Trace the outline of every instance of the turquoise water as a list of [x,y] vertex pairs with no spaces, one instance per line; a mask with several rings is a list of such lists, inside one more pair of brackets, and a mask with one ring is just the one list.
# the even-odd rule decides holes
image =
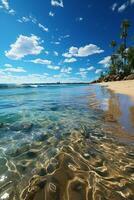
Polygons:
[[[107,103],[111,94],[104,88],[100,88],[99,86],[81,85],[45,85],[47,86],[38,87],[34,86],[30,87],[0,89],[0,199],[18,199],[23,187],[26,186],[29,179],[32,175],[44,173],[42,169],[46,162],[58,154],[63,146],[71,144],[70,136],[74,131],[79,132],[83,131],[83,137],[88,138],[97,144],[108,142],[116,146],[121,145],[116,136],[112,135],[112,131],[107,134],[109,125],[104,119],[105,111],[108,107]],[[132,145],[122,144],[126,153],[131,152],[132,155]],[[126,164],[130,165],[132,162],[130,158]],[[130,174],[126,175],[130,177]],[[132,194],[130,191],[130,197]]]

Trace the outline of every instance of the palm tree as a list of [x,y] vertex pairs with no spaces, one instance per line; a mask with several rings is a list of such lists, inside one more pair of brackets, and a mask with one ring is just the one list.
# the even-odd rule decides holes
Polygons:
[[116,45],[117,45],[115,40],[112,40],[110,44],[110,45],[113,49],[113,54],[115,54],[115,49]]
[[128,50],[127,54],[128,64],[129,71],[133,73],[134,71],[134,47],[130,47]]
[[128,30],[130,26],[130,24],[129,20],[126,19],[122,22],[121,27],[122,28],[121,39],[125,40],[124,41],[124,46],[126,50],[127,47],[127,42]]
[[125,65],[124,64],[125,60],[125,56],[124,51],[125,53],[125,47],[123,42],[122,45],[121,43],[117,50],[118,54],[119,52],[119,56],[121,63],[120,61],[121,65],[121,69],[124,73],[125,69]]
[[127,63],[127,51],[126,53],[127,46],[127,42],[128,30],[130,26],[130,24],[129,20],[125,19],[122,23],[121,25],[122,31],[121,35],[121,39],[123,39],[124,47],[124,65],[128,64]]
[[115,49],[116,45],[117,45],[115,40],[112,40],[110,44],[110,47],[114,48],[113,49],[113,53],[111,57],[111,63],[110,72],[111,74],[115,74],[115,70],[116,72],[115,67],[115,61],[116,63],[115,54]]

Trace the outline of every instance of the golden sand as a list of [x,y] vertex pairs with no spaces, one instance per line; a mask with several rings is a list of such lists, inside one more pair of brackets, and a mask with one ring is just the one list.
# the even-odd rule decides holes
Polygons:
[[129,96],[134,100],[134,80],[130,80],[126,81],[122,81],[110,82],[106,82],[100,83],[100,85],[105,86],[112,90],[116,93],[123,94],[125,94]]

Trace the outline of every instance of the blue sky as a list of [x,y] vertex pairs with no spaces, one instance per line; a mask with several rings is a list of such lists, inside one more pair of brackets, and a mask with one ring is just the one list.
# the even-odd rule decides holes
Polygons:
[[19,83],[42,82],[58,82],[56,81],[67,82],[90,81],[95,79],[100,75],[101,71],[105,71],[108,67],[109,59],[112,50],[109,47],[110,41],[114,39],[120,44],[119,34],[120,36],[120,25],[123,19],[129,19],[132,25],[129,31],[129,37],[128,44],[132,44],[130,39],[134,34],[134,0],[100,0],[54,0],[0,0],[0,79],[0,83]]

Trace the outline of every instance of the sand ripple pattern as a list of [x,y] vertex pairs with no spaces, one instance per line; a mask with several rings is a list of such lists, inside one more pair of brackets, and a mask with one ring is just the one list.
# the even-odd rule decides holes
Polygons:
[[124,199],[132,200],[134,196],[134,160],[133,162],[134,154],[131,148],[127,148],[130,151],[126,151],[126,147],[125,145],[117,145],[113,143],[111,139],[103,135],[103,143],[100,138],[98,142],[94,137],[85,139],[85,135],[84,132],[79,133],[75,130],[70,136],[66,142],[60,149],[59,153],[53,158],[52,157],[44,168],[46,171],[46,175],[42,176],[37,175],[33,176],[28,185],[23,191],[21,195],[21,200],[103,200],[126,200]]

